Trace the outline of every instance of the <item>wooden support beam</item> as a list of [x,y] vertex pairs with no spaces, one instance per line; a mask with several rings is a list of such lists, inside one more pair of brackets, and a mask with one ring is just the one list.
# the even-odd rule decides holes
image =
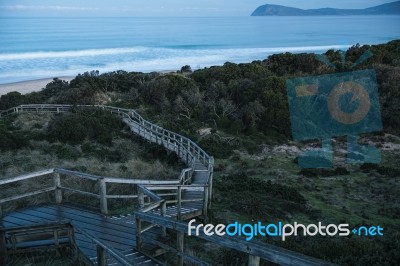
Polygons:
[[68,236],[70,240],[70,250],[72,254],[74,260],[76,260],[78,256],[77,243],[76,245],[75,231],[73,227],[74,226],[70,226],[70,227],[68,231]]
[[161,203],[161,201],[156,202],[152,203],[147,206],[140,209],[140,211],[145,212],[147,212],[155,209],[159,207],[160,207]]
[[148,199],[151,199],[155,201],[158,201],[162,199],[156,194],[149,190],[143,186],[142,185],[138,185],[138,191],[145,194],[150,198]]
[[[161,210],[159,211],[162,213],[160,213],[162,217],[165,217],[166,215],[166,203],[167,205],[166,201],[164,201],[161,206]],[[162,231],[162,237],[166,237],[167,235],[166,231],[166,227],[163,226],[161,227]]]
[[177,204],[177,220],[181,220],[182,216],[181,218],[181,213],[182,197],[182,187],[180,186],[178,186],[178,190],[177,195],[178,199],[176,200],[178,201]]
[[98,244],[96,248],[97,252],[97,265],[100,266],[106,266],[107,264],[107,260],[106,253],[103,247],[99,245]]
[[136,249],[140,252],[142,248],[142,240],[141,236],[142,226],[141,221],[140,219],[136,219]]
[[208,190],[209,195],[208,204],[208,209],[211,209],[212,205],[213,181],[213,172],[214,158],[212,157],[211,156],[208,163],[209,163],[208,169],[209,173],[209,178],[208,182],[209,186],[209,192]]
[[[5,235],[5,231],[0,230],[0,265],[5,265],[5,261],[7,256],[6,242]],[[1,209],[1,205],[0,207]],[[1,215],[0,217],[1,219]]]
[[208,207],[209,189],[208,187],[204,187],[204,196],[203,209],[203,213],[205,222],[209,221],[208,220]]
[[144,208],[144,194],[143,192],[139,190],[138,193],[138,201],[139,207],[140,209]]
[[[177,234],[177,251],[181,253],[184,253],[184,233],[178,231]],[[184,257],[182,255],[178,255],[178,266],[183,266],[184,261]]]

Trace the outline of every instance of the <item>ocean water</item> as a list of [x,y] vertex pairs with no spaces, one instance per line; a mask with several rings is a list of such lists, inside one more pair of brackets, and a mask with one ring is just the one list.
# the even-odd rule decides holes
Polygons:
[[324,52],[329,49],[344,49],[354,44],[377,44],[400,38],[400,16],[347,16],[341,17],[329,16],[327,17],[242,17],[164,18],[0,18],[0,84],[35,79],[54,77],[71,76],[87,71],[98,70],[102,73],[117,70],[152,72],[157,71],[176,70],[185,65],[189,65],[193,68],[200,68],[216,65],[221,65],[228,61],[238,63],[265,59],[271,54],[283,52]]

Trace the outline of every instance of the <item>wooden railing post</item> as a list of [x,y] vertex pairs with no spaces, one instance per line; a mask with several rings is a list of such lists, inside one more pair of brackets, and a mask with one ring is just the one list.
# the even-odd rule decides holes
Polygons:
[[260,262],[260,257],[255,256],[251,255],[249,255],[248,264],[248,266],[259,266]]
[[208,190],[209,195],[208,204],[208,208],[211,209],[212,202],[213,184],[213,172],[214,158],[212,157],[210,157],[209,162],[209,192]]
[[209,193],[208,186],[205,186],[204,189],[204,195],[203,210],[204,220],[207,221],[208,219],[208,203]]
[[61,186],[60,174],[58,173],[54,173],[53,176],[54,183],[55,189],[55,201],[57,204],[61,204],[62,202],[62,192],[60,188]]
[[[161,206],[161,216],[164,217],[166,216],[166,201],[164,201]],[[164,225],[162,228],[161,226],[162,232],[162,237],[166,237],[167,233],[166,235],[166,228]]]
[[74,227],[70,224],[69,223],[68,236],[70,244],[70,250],[73,256],[73,259],[76,260],[78,255],[76,241],[75,236],[75,232]]
[[107,264],[106,253],[103,247],[99,245],[97,245],[97,265],[100,266],[106,266]]
[[190,146],[190,142],[188,139],[187,153],[186,159],[186,163],[189,164],[189,158],[190,150],[191,144]]
[[[6,242],[5,235],[5,231],[0,230],[0,265],[5,265],[5,260],[7,255]],[[0,207],[1,209],[1,205]]]
[[177,154],[180,159],[181,157],[181,150],[182,142],[182,138],[180,138],[180,142],[177,142],[178,148]]
[[106,183],[104,178],[100,178],[99,180],[98,178],[99,186],[100,206],[101,213],[104,214],[108,214],[107,198]]
[[144,194],[140,189],[138,192],[138,199],[139,207],[140,209],[144,207]]
[[140,253],[142,246],[141,230],[142,231],[141,221],[140,219],[136,219],[136,248]]
[[184,251],[184,234],[185,233],[177,231],[177,248],[178,252],[182,252],[181,253],[178,258],[178,266],[183,266],[183,255],[182,255]]
[[182,197],[181,189],[182,191],[181,185],[178,185],[178,200],[177,204],[178,202],[177,211],[177,220],[181,220],[181,207],[182,201],[181,203]]

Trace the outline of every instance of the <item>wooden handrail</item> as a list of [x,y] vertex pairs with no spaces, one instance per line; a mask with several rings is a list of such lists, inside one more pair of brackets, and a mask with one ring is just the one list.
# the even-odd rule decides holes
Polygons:
[[146,185],[146,188],[149,190],[177,190],[179,186],[182,190],[187,190],[195,188],[201,188],[208,187],[208,185],[204,184],[200,184],[182,185],[177,184],[175,185],[170,185],[166,184],[168,185]]
[[108,245],[101,240],[95,237],[86,231],[77,226],[74,226],[75,230],[79,232],[83,235],[89,240],[97,246],[97,265],[102,266],[107,265],[106,257],[106,253],[110,254],[113,258],[123,265],[126,266],[130,266],[134,265],[132,264],[127,260],[123,254]]
[[[227,248],[234,249],[240,252],[246,253],[255,258],[260,258],[280,265],[293,266],[334,265],[334,264],[298,253],[265,243],[261,243],[257,241],[246,241],[243,239],[236,237],[220,236],[214,235],[208,236],[201,232],[197,236],[194,228],[190,235],[200,238],[209,242],[212,242]],[[168,228],[184,234],[188,234],[188,227],[187,223],[170,219],[166,217],[162,217],[154,214],[137,211],[135,214],[136,219],[142,222],[146,222]]]
[[[212,176],[214,159],[210,156],[194,142],[188,138],[151,123],[146,120],[134,110],[102,105],[79,105],[75,106],[69,105],[35,104],[21,105],[4,111],[0,111],[0,118],[13,113],[28,112],[50,112],[54,113],[69,112],[73,108],[87,108],[93,107],[102,109],[121,116],[124,122],[130,126],[133,132],[150,141],[164,146],[169,150],[176,152],[179,158],[183,160],[189,168],[183,169],[177,181],[132,180],[120,178],[104,177],[77,172],[58,168],[9,179],[4,181],[5,184],[53,173],[55,196],[57,204],[62,202],[62,191],[68,191],[85,195],[100,198],[100,208],[102,213],[108,214],[107,198],[138,198],[141,213],[148,212],[160,207],[161,218],[166,215],[166,207],[167,201],[162,198],[151,190],[162,190],[167,189],[172,190],[177,189],[177,201],[178,209],[177,218],[181,219],[181,204],[184,202],[190,202],[204,200],[204,207],[203,214],[207,217],[207,210],[210,201],[212,184]],[[61,185],[60,174],[86,179],[92,181],[98,182],[99,194],[92,193],[64,187]],[[138,195],[107,195],[107,183],[137,185],[138,191]],[[205,165],[208,176],[204,184],[199,185],[190,185],[197,161]],[[199,187],[204,193],[203,199],[182,199],[182,191],[187,189]],[[98,254],[99,265],[105,265],[105,260],[104,251],[108,248],[95,240],[98,247]],[[141,246],[141,221],[137,219],[137,249],[140,250]],[[144,207],[144,197],[146,195],[153,202]],[[162,235],[166,236],[166,227],[161,225],[162,231]],[[120,255],[109,249],[108,252],[117,256],[116,259]],[[183,234],[178,233],[178,238],[183,241]],[[178,251],[183,252],[183,242]],[[154,223],[144,229],[155,227]],[[122,265],[127,265],[121,260]],[[0,206],[0,218],[1,216],[1,204]],[[29,195],[25,193],[24,197]]]
[[54,173],[54,169],[47,169],[43,170],[35,172],[22,175],[15,177],[14,177],[3,179],[0,180],[0,185],[3,185],[12,183],[24,180],[30,179],[36,177],[43,176],[45,175]]
[[0,111],[0,118],[14,113],[25,112],[37,112],[41,111],[46,112],[53,112],[57,113],[62,112],[68,112],[72,108],[87,108],[93,107],[111,111],[112,113],[116,113],[133,122],[137,123],[137,125],[159,137],[170,140],[177,144],[183,149],[187,148],[186,150],[200,161],[206,164],[207,169],[209,166],[211,157],[194,142],[183,136],[163,128],[146,120],[139,114],[135,110],[103,105],[79,105],[49,104],[28,104],[26,105],[21,105],[4,111]]
[[157,201],[161,201],[161,198],[157,195],[143,186],[142,185],[138,185],[138,188],[139,192],[143,193],[151,198],[152,200]]
[[[0,199],[0,219],[2,216],[2,211],[1,204],[3,204],[29,197],[55,191],[55,199],[56,203],[62,203],[62,192],[65,191],[79,194],[100,199],[100,207],[103,214],[108,214],[107,199],[133,199],[138,198],[138,195],[107,195],[106,188],[107,183],[116,184],[128,184],[142,187],[144,191],[148,191],[147,194],[151,193],[154,199],[161,199],[160,197],[149,190],[143,187],[143,185],[156,185],[160,186],[169,185],[174,186],[179,185],[180,181],[178,180],[150,180],[128,179],[109,177],[104,177],[59,168],[47,169],[0,180],[0,186],[7,185],[17,182],[53,174],[54,186],[45,188],[38,189],[34,191]],[[60,174],[102,183],[100,193],[94,193],[64,186],[61,185],[61,181]]]
[[[43,104],[30,104],[26,105],[21,105],[4,111],[0,111],[0,118],[13,113],[28,112],[51,112],[55,113],[68,112],[73,108],[97,108],[109,111],[114,114],[120,115],[126,123],[132,127],[132,131],[138,134],[142,137],[158,144],[164,145],[167,149],[172,150],[177,153],[178,157],[182,159],[190,168],[183,169],[177,181],[132,180],[119,178],[103,177],[62,169],[52,169],[47,173],[65,174],[98,182],[100,191],[99,189],[100,206],[103,213],[108,214],[107,202],[107,198],[134,198],[130,195],[107,195],[107,183],[113,183],[139,185],[158,185],[158,191],[163,186],[168,189],[173,188],[168,186],[177,186],[178,194],[178,205],[182,204],[181,197],[181,191],[185,189],[185,185],[190,184],[194,169],[197,160],[206,166],[208,177],[203,188],[204,188],[205,214],[210,206],[212,186],[212,176],[214,159],[210,156],[194,142],[188,138],[163,128],[146,120],[139,114],[135,110],[103,105],[85,105]],[[78,190],[61,187],[59,179],[55,178],[56,201],[61,203],[61,190],[68,190],[75,193],[80,193]],[[151,198],[156,201],[160,197],[146,188],[151,193]],[[138,195],[139,205],[143,207],[143,196]],[[81,193],[88,196],[97,196],[96,194],[85,192]],[[15,179],[4,182],[13,182]],[[178,211],[178,219],[180,215],[180,211]],[[144,192],[144,188],[140,193]]]
[[0,199],[0,204],[2,204],[17,200],[33,196],[50,192],[55,190],[57,188],[53,187],[48,187],[50,188],[46,188],[30,192],[22,194],[20,194],[15,196],[9,197],[2,199]]

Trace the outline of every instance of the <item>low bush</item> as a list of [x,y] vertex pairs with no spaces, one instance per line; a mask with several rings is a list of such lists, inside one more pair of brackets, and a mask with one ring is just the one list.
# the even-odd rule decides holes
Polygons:
[[29,144],[26,138],[20,133],[16,132],[12,132],[6,124],[1,121],[0,122],[0,151],[15,150],[25,146]]
[[305,198],[294,188],[289,186],[273,183],[269,179],[268,181],[253,177],[250,177],[244,173],[240,173],[228,176],[223,176],[216,180],[216,189],[223,203],[228,204],[229,208],[241,214],[250,215],[254,219],[258,218],[263,220],[267,217],[271,218],[282,217],[284,216],[286,211],[295,211],[304,210],[306,202]]
[[330,169],[324,169],[320,168],[306,169],[308,168],[302,169],[299,173],[299,175],[302,175],[308,177],[319,177],[317,176],[325,177],[338,176],[343,175],[347,175],[351,173],[345,168],[343,167],[336,167],[338,168]]
[[199,145],[209,154],[212,154],[215,158],[224,159],[228,158],[229,157],[233,154],[234,147],[225,141],[222,140],[214,135],[211,135],[204,138],[199,141]]
[[113,137],[118,134],[122,127],[122,123],[119,118],[112,114],[98,109],[88,109],[84,110],[79,110],[75,112],[55,116],[50,122],[47,128],[47,133],[50,139],[60,141],[66,143],[80,143],[87,139],[98,142],[102,144],[111,145]]

